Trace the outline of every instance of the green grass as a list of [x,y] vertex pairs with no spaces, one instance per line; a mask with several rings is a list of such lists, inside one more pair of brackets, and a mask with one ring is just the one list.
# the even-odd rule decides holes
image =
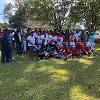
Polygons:
[[97,44],[96,49],[94,56],[90,57],[85,56],[81,58],[80,59],[76,58],[72,60],[66,61],[56,59],[46,60],[38,60],[34,57],[33,59],[29,59],[28,57],[24,55],[19,57],[14,57],[14,61],[11,63],[1,64],[0,62],[0,100],[100,100],[100,45],[98,45]]

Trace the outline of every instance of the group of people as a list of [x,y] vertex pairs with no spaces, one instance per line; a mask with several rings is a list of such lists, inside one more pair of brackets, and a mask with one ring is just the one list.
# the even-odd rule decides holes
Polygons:
[[53,30],[55,31],[49,30],[49,31],[44,30],[42,31],[41,29],[37,30],[38,29],[33,30],[29,28],[26,30],[21,29],[13,30],[4,29],[2,33],[1,31],[0,37],[1,49],[1,62],[4,63],[7,61],[7,62],[11,62],[13,60],[12,53],[13,49],[17,50],[16,51],[16,54],[17,56],[28,53],[29,57],[33,57],[34,56],[39,58],[40,59],[58,58],[66,60],[71,58],[75,56],[79,57],[83,55],[89,55],[93,53],[94,45],[94,33],[93,31],[79,30],[67,30],[61,31]]

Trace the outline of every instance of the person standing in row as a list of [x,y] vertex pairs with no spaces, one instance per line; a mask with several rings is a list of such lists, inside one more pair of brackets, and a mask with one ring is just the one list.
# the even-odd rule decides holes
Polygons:
[[27,39],[28,45],[28,49],[29,53],[28,51],[29,57],[31,57],[33,56],[33,52],[35,44],[35,41],[34,32],[31,32]]
[[5,30],[4,28],[3,33],[1,37],[1,62],[4,63],[7,61],[7,62],[11,62],[12,60],[12,38],[10,33],[6,28]]
[[23,53],[24,55],[27,51],[27,40],[26,35],[23,31],[23,43],[22,41],[23,47],[22,45],[23,49]]
[[2,31],[0,27],[0,29],[0,51],[1,49],[1,41]]
[[16,50],[17,56],[22,54],[22,50],[23,52],[22,47],[22,34],[21,29],[18,29],[15,34],[16,47]]

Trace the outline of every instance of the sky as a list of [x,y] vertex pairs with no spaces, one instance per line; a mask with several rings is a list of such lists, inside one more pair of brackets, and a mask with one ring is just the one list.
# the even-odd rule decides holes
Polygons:
[[3,10],[8,3],[12,3],[12,0],[0,0],[0,23],[1,23],[5,22],[3,20],[3,14],[2,16]]

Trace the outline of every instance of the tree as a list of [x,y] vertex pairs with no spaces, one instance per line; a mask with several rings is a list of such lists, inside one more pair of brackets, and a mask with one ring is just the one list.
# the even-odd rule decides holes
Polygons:
[[72,23],[77,24],[75,23],[80,23],[84,25],[84,26],[90,30],[96,31],[100,26],[99,22],[100,16],[100,0],[79,0],[81,1],[77,0],[76,0],[75,4],[71,7],[71,11],[69,17],[69,22]]
[[[17,9],[15,15],[11,15],[11,17],[9,17],[9,23],[14,25],[15,23],[15,26],[23,26],[26,21],[27,23],[27,19],[28,20],[34,21],[32,20],[40,21],[44,24],[48,24],[54,28],[54,29],[61,30],[63,26],[65,26],[69,28],[73,26],[77,26],[77,23],[79,23],[85,26],[85,28],[95,31],[100,28],[100,0],[14,0],[15,2],[15,6]],[[10,9],[6,10],[9,11],[9,10]],[[7,13],[8,15],[10,14],[8,13]],[[11,8],[12,10],[12,7]]]
[[9,3],[4,9],[3,13],[4,17],[4,20],[7,20],[11,17],[12,13],[12,7],[13,7],[11,3]]
[[12,27],[17,28],[22,27],[26,27],[24,26],[24,22],[25,22],[27,18],[25,9],[23,8],[25,7],[22,7],[18,8],[18,9],[15,14],[10,17],[9,19],[9,23]]
[[31,17],[35,16],[33,17],[37,17],[35,18],[44,22],[44,23],[48,23],[53,26],[53,28],[60,30],[61,30],[65,23],[67,18],[67,16],[66,16],[69,11],[69,6],[70,8],[71,3],[73,3],[73,0],[66,0],[68,1],[64,0],[34,0],[34,3],[30,3],[32,4],[30,10],[31,11],[30,14],[34,16]]
[[45,23],[50,25],[53,26],[54,30],[55,29],[61,30],[64,25],[66,21],[67,16],[66,16],[69,11],[69,7],[71,4],[73,0],[66,0],[68,1],[64,0],[14,0],[15,2],[16,8],[17,6],[17,10],[15,14],[16,15],[14,15],[9,18],[9,22],[12,23],[12,21],[14,25],[14,22],[16,26],[16,24],[14,20],[18,20],[17,22],[20,21],[19,24],[22,20],[22,25],[23,23],[23,19],[25,23],[25,21],[24,18],[32,20],[31,19],[42,21],[45,25]]

